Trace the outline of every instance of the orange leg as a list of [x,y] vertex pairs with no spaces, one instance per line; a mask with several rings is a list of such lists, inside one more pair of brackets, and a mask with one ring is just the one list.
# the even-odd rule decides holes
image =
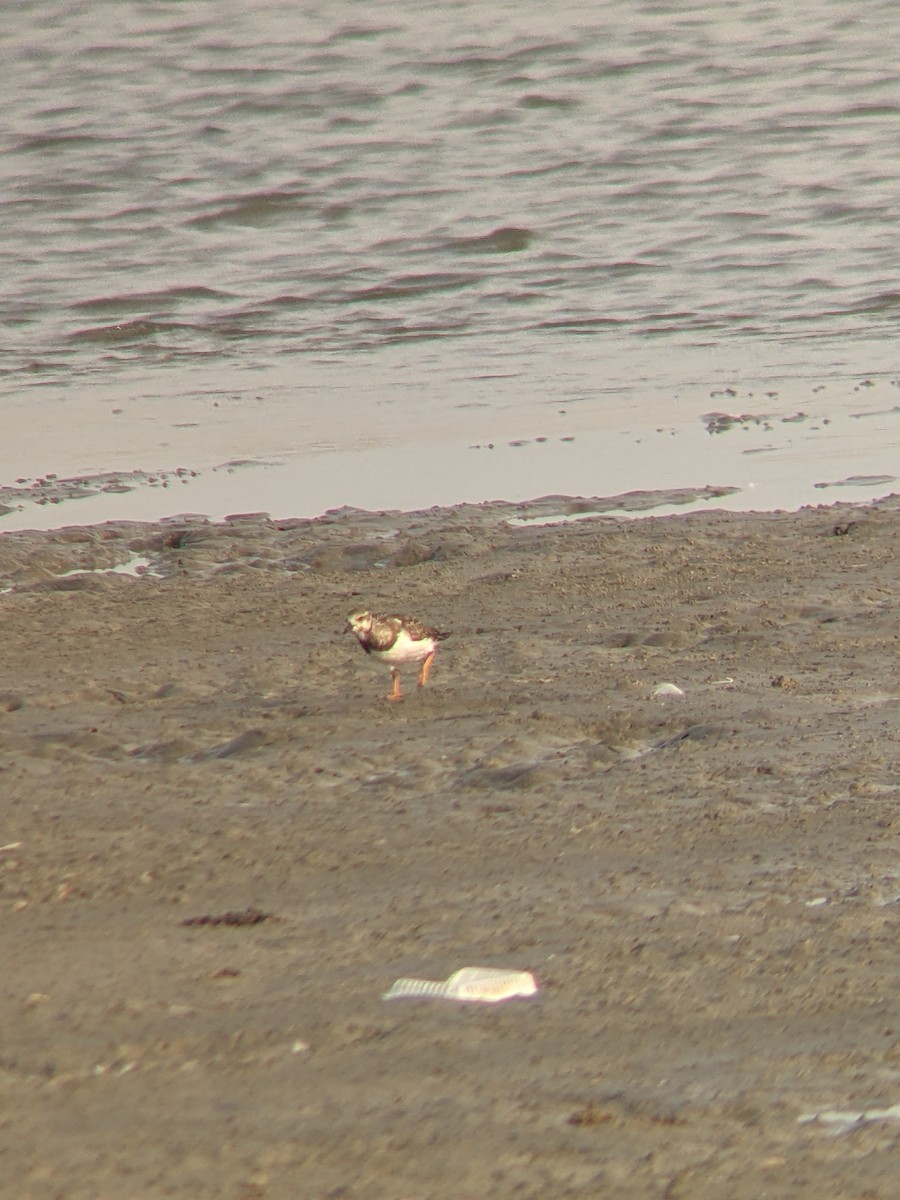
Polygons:
[[421,667],[418,679],[418,687],[424,687],[428,680],[432,664],[436,653],[433,650],[424,660]]
[[395,668],[391,668],[392,682],[392,690],[387,699],[394,701],[398,701],[403,699],[399,673]]

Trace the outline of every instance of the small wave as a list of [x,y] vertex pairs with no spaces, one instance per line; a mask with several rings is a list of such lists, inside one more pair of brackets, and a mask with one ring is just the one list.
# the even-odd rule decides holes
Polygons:
[[843,115],[851,117],[889,117],[896,118],[900,113],[900,106],[892,103],[879,104],[861,103],[845,109]]
[[848,304],[813,311],[805,310],[798,315],[786,317],[786,321],[806,320],[843,319],[855,316],[887,315],[893,317],[900,306],[900,292],[886,291]]
[[498,228],[490,233],[479,237],[449,239],[445,244],[448,249],[461,253],[509,253],[528,249],[534,237],[533,231],[525,228],[511,226]]
[[538,179],[544,176],[567,172],[575,172],[583,174],[586,166],[581,158],[571,158],[557,161],[550,161],[537,166],[529,166],[504,172],[503,179]]
[[518,114],[513,110],[504,107],[485,110],[477,109],[457,115],[446,123],[448,129],[490,129],[499,125],[510,124],[518,120]]
[[455,337],[465,332],[471,323],[465,319],[458,322],[446,322],[431,324],[421,324],[412,326],[400,323],[381,329],[379,339],[380,343],[386,345],[443,339],[449,337]]
[[150,308],[177,304],[184,301],[221,300],[226,301],[232,299],[231,294],[200,286],[188,286],[186,287],[174,287],[153,292],[97,297],[75,302],[71,306],[74,310],[91,312],[98,311],[109,313],[141,311]]
[[231,315],[244,316],[256,315],[274,311],[304,309],[316,306],[320,301],[316,297],[293,294],[281,294],[267,299],[242,310],[237,314]]
[[632,320],[609,317],[589,317],[579,318],[574,317],[551,320],[546,320],[535,323],[532,328],[540,330],[561,330],[576,333],[590,333],[599,329],[629,325]]
[[55,150],[68,151],[76,147],[102,145],[114,140],[110,138],[97,136],[93,134],[53,134],[31,135],[20,140],[12,149],[12,153],[44,153]]
[[451,57],[430,59],[416,65],[425,71],[482,72],[494,72],[507,65],[537,60],[543,63],[559,53],[575,52],[579,49],[575,44],[567,42],[535,44],[505,52],[489,53],[471,50]]
[[187,225],[202,228],[212,228],[221,224],[230,224],[242,226],[260,226],[307,209],[310,207],[304,193],[282,189],[245,195],[213,212],[190,218],[186,221]]
[[900,307],[900,291],[888,290],[864,299],[848,307],[845,311],[851,313],[881,313],[891,311]]
[[610,264],[607,269],[611,274],[628,275],[640,272],[649,271],[656,271],[660,270],[659,264],[653,262],[630,259],[617,261]]
[[130,321],[82,329],[75,331],[68,335],[68,341],[73,344],[138,342],[152,338],[162,333],[171,333],[182,329],[195,330],[195,326],[144,318],[140,318]]
[[405,276],[389,282],[351,292],[344,298],[349,301],[366,302],[400,299],[408,297],[460,289],[470,286],[480,281],[480,277],[472,274],[435,274],[437,275]]
[[389,33],[395,33],[401,30],[403,26],[393,25],[380,25],[368,26],[348,25],[340,28],[330,35],[327,40],[328,43],[347,40],[365,40],[374,39]]
[[547,95],[542,93],[528,93],[520,98],[518,102],[520,107],[530,109],[568,109],[580,106],[581,101],[571,97]]

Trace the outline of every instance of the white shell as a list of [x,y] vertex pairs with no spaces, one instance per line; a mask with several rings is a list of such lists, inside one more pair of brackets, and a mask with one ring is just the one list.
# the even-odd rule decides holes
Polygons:
[[666,682],[658,684],[653,692],[653,697],[670,696],[683,696],[685,692],[673,683]]
[[474,1001],[492,1003],[519,996],[532,996],[538,989],[534,977],[530,972],[478,967],[465,967],[458,970],[444,981],[403,978],[396,980],[388,992],[383,995],[384,1000],[405,997],[444,998],[467,1002]]

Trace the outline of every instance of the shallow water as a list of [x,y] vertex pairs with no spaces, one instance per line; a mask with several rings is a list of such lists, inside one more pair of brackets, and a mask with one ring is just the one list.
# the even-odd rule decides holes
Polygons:
[[[812,0],[794,13],[775,5],[623,3],[545,6],[406,3],[381,12],[357,3],[217,5],[106,3],[19,4],[7,14],[0,88],[4,180],[0,242],[4,276],[0,485],[40,474],[185,467],[204,472],[235,458],[286,463],[285,471],[238,471],[220,507],[308,512],[364,494],[372,507],[649,486],[740,485],[748,508],[759,502],[702,429],[708,411],[773,416],[776,431],[799,410],[847,431],[848,470],[817,463],[823,439],[773,438],[770,507],[815,499],[814,482],[893,475],[899,442],[897,408],[897,145],[900,86],[883,46],[894,43],[899,18],[889,1]],[[472,445],[570,437],[626,443],[633,429],[675,428],[663,473],[653,453],[614,455],[617,482],[579,470],[543,451],[474,471]],[[328,487],[296,485],[324,473]]]

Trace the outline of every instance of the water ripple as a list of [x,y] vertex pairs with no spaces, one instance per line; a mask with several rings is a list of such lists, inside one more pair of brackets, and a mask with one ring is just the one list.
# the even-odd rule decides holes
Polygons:
[[367,15],[348,0],[318,9],[271,1],[214,9],[198,0],[144,9],[94,5],[15,5],[5,14],[7,59],[0,81],[6,173],[2,212],[4,379],[13,389],[48,371],[57,383],[96,376],[140,397],[148,364],[179,371],[189,359],[248,367],[325,352],[368,377],[373,349],[451,342],[456,349],[409,355],[424,395],[436,370],[482,374],[484,358],[522,355],[538,335],[545,377],[564,376],[573,345],[593,339],[604,371],[624,378],[665,342],[698,350],[725,343],[811,373],[883,341],[885,363],[896,331],[899,274],[896,74],[883,51],[897,40],[896,6],[873,0],[862,20],[854,0],[812,0],[797,11],[769,5],[739,11],[725,5],[612,3],[592,9],[567,0],[551,14],[536,7],[425,3]]

